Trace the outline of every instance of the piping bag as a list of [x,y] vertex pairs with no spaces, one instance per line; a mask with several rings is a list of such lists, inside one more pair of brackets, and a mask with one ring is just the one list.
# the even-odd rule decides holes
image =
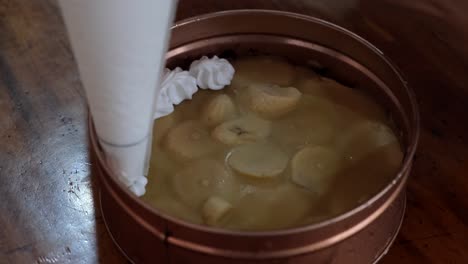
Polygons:
[[136,195],[141,197],[145,192],[151,147],[153,119],[156,99],[160,89],[160,77],[164,68],[170,27],[172,25],[174,12],[177,1],[169,0],[138,0],[134,1],[122,0],[60,0],[60,5],[82,81],[99,142],[105,154],[108,164],[125,186]]

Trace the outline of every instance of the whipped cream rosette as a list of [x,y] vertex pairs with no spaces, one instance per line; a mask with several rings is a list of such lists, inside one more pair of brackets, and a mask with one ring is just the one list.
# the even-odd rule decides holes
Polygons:
[[214,56],[210,59],[204,55],[200,60],[196,60],[192,62],[189,71],[184,71],[178,67],[173,70],[165,69],[160,88],[159,94],[157,95],[156,106],[154,117],[156,119],[160,117],[168,115],[174,111],[174,105],[179,105],[183,100],[192,99],[193,94],[198,91],[198,87],[204,89],[219,90],[230,84],[235,72],[234,68],[227,60]]
[[211,59],[205,56],[200,59],[192,62],[190,66],[190,74],[196,78],[198,86],[202,89],[206,89],[219,90],[230,84],[235,72],[233,67],[226,59],[218,58],[217,56],[213,56]]
[[187,71],[183,71],[181,68],[177,67],[172,71],[166,68],[162,79],[161,88],[159,95],[157,99],[156,108],[154,118],[158,118],[169,114],[174,111],[173,105],[179,104],[184,100],[191,99],[193,94],[198,90],[196,79]]

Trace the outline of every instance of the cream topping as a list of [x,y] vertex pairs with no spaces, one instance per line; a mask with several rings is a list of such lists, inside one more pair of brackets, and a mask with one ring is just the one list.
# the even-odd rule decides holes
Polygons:
[[193,61],[190,66],[190,74],[195,77],[198,85],[202,89],[206,89],[219,90],[230,84],[235,72],[233,67],[226,59],[218,58],[216,55],[209,59],[207,56],[203,56],[201,59]]

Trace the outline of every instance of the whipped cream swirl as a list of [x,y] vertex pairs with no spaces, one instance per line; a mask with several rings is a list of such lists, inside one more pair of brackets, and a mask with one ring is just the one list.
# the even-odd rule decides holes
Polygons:
[[187,71],[183,71],[181,68],[177,67],[172,71],[166,68],[164,71],[163,80],[161,84],[161,88],[156,103],[156,109],[155,113],[154,118],[158,118],[169,114],[174,111],[174,105],[180,104],[184,100],[191,99],[193,94],[198,90],[197,83],[196,79]]
[[140,176],[135,179],[129,180],[126,174],[124,173],[120,173],[122,174],[120,178],[121,182],[123,182],[131,192],[140,197],[141,196],[145,194],[146,190],[146,186],[148,182],[147,178],[144,176]]
[[219,90],[230,84],[235,72],[233,67],[226,59],[218,58],[217,56],[213,56],[211,59],[205,56],[203,56],[200,60],[196,60],[191,63],[190,68],[190,74],[195,77],[198,85],[202,89],[206,89]]
[[111,169],[116,174],[117,178],[126,188],[139,197],[145,194],[148,181],[147,177],[143,175],[141,175],[130,177],[127,173],[122,170],[120,170],[120,167],[118,163],[115,158],[110,157],[112,156],[107,156],[106,161],[107,159],[107,163]]

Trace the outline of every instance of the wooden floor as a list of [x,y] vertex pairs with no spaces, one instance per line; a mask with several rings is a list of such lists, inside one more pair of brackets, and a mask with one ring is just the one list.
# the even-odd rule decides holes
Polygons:
[[[87,139],[87,116],[84,96],[57,4],[54,0],[0,0],[0,263],[126,263],[110,240],[95,202],[97,185],[90,173]],[[439,263],[468,263],[468,15],[468,0],[427,0],[411,1],[371,0],[286,1],[208,0],[181,0],[177,19],[213,11],[238,8],[270,8],[294,11],[326,18],[351,29],[381,48],[401,69],[416,92],[422,115],[422,131],[420,143],[408,189],[408,209],[400,235],[382,263],[388,264]]]

